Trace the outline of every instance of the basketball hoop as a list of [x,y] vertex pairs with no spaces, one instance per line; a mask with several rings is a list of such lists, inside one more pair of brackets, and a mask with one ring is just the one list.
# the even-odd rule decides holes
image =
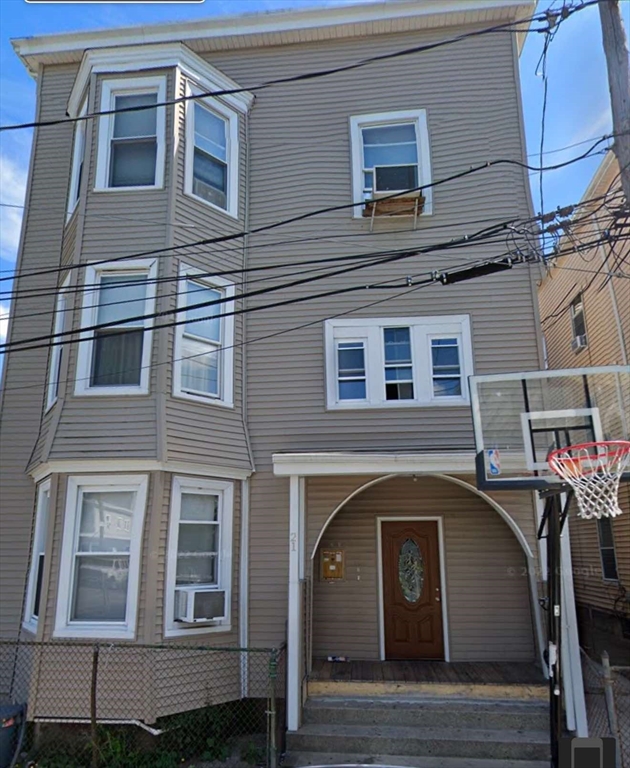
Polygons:
[[584,443],[554,450],[549,454],[548,461],[549,468],[572,487],[575,493],[579,516],[586,519],[617,516],[622,513],[618,501],[620,479],[626,467],[630,462],[630,441],[621,440]]

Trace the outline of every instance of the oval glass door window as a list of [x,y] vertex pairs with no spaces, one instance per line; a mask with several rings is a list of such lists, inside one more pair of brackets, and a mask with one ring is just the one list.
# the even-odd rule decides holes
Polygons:
[[410,603],[416,603],[420,598],[422,593],[424,582],[424,561],[419,546],[414,540],[409,538],[404,541],[401,547],[399,555],[399,581],[404,598]]

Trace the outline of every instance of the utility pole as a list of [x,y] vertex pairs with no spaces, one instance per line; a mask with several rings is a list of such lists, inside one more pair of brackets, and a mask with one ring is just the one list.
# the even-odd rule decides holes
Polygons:
[[630,203],[630,59],[627,40],[622,20],[619,0],[599,0],[599,10],[602,30],[603,42],[607,65],[609,88],[611,100],[614,139],[613,148],[620,167],[622,189],[627,203]]

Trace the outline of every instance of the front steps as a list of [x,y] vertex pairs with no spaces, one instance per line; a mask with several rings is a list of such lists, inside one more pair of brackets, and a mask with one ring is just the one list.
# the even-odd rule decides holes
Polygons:
[[439,698],[406,698],[370,698],[314,697],[308,699],[304,709],[304,723],[298,732],[287,734],[287,754],[284,765],[294,767],[320,764],[377,763],[418,768],[547,768],[549,762],[548,709],[546,703],[537,701],[516,701]]

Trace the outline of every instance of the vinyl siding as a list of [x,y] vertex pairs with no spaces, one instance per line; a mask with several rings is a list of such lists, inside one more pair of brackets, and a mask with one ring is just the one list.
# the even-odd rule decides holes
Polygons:
[[375,485],[350,500],[326,530],[320,547],[339,548],[345,552],[345,580],[338,582],[326,582],[320,578],[320,548],[313,562],[313,655],[318,658],[337,653],[360,659],[379,659],[376,517],[439,516],[443,518],[447,602],[451,661],[530,661],[534,659],[534,644],[525,555],[511,531],[497,513],[481,499],[462,488],[443,480],[421,477],[417,479],[398,477]]
[[[44,404],[49,350],[44,347],[5,356],[4,364],[0,442],[0,496],[2,500],[0,516],[0,580],[3,594],[0,611],[0,637],[15,637],[20,624],[34,508],[34,482],[24,473],[37,440]],[[73,130],[68,123],[35,130],[22,240],[16,269],[18,273],[58,267],[60,260]],[[15,280],[14,290],[51,288],[49,293],[33,298],[21,295],[12,302],[11,314],[19,319],[10,323],[9,342],[51,334],[56,294],[51,285],[56,283],[56,275],[39,275]],[[36,120],[64,118],[67,99],[75,76],[76,66],[48,66],[39,78]],[[19,320],[30,315],[28,321]]]
[[[234,408],[226,408],[209,403],[201,403],[180,397],[173,397],[172,366],[166,367],[166,409],[165,440],[169,459],[194,463],[198,462],[231,467],[250,468],[251,464],[248,452],[242,408],[243,378],[243,319],[236,315],[234,322]],[[172,229],[172,243],[178,248],[189,242],[227,236],[243,231],[245,224],[246,191],[247,177],[245,116],[239,116],[239,218],[235,219],[184,193],[186,140],[185,109],[182,105],[177,108],[178,138],[176,145],[174,218],[178,225]],[[177,276],[182,263],[209,274],[234,270],[234,274],[223,274],[224,278],[236,283],[236,294],[243,292],[244,243],[241,238],[223,244],[219,243],[185,249],[175,254],[167,268],[172,276]],[[178,282],[173,284],[165,300],[169,308],[174,309],[177,304]],[[168,360],[174,360],[175,329],[168,329]],[[181,78],[179,94],[185,95],[185,79]],[[244,306],[238,301],[236,310]],[[182,313],[175,318],[183,319]]]
[[[256,644],[276,642],[283,629],[277,618],[286,612],[288,482],[270,477],[272,453],[286,451],[377,450],[460,450],[474,447],[469,407],[363,409],[359,411],[326,411],[323,320],[340,313],[360,317],[468,314],[471,319],[475,373],[492,373],[537,369],[539,365],[533,286],[528,267],[454,286],[434,286],[402,296],[404,288],[358,292],[310,300],[271,310],[260,308],[269,303],[386,280],[404,285],[408,275],[418,279],[437,269],[504,254],[507,243],[501,241],[433,253],[322,280],[248,300],[247,339],[263,339],[248,345],[248,417],[257,474],[252,481],[251,537],[262,546],[253,548],[251,562],[251,641]],[[352,201],[349,118],[353,115],[421,108],[427,111],[433,179],[439,180],[492,158],[522,159],[523,151],[512,39],[499,35],[469,40],[424,54],[381,62],[377,66],[258,92],[250,114],[250,227],[254,229],[326,206],[347,205]],[[275,285],[309,274],[290,265],[304,260],[357,255],[383,250],[426,246],[469,234],[492,221],[531,215],[526,176],[514,166],[501,166],[434,188],[433,216],[420,218],[416,231],[410,219],[376,223],[372,234],[367,220],[354,218],[348,209],[310,218],[250,237],[249,265],[276,265],[279,269],[266,273]],[[256,82],[298,72],[326,68],[438,39],[439,33],[425,32],[267,49],[250,58],[237,51],[212,54],[212,63],[242,84]]]

